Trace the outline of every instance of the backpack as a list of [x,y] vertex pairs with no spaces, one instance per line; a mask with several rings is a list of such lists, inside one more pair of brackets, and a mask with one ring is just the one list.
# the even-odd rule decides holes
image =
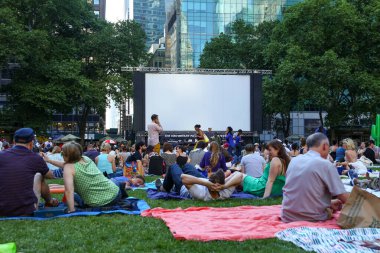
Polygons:
[[166,170],[166,166],[164,160],[161,156],[157,155],[150,157],[149,163],[148,174],[156,175],[160,176],[165,173],[163,172]]

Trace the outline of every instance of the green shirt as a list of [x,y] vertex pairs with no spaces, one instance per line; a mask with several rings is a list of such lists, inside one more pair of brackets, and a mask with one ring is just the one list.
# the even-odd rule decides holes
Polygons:
[[82,198],[85,204],[92,207],[103,206],[108,204],[112,202],[118,195],[119,191],[119,187],[111,181],[104,176],[97,167],[95,163],[89,158],[84,156],[83,158],[84,162],[83,161],[75,163],[74,188],[75,192]]

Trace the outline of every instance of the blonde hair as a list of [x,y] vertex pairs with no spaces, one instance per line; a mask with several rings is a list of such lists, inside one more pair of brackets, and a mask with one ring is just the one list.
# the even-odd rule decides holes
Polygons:
[[347,148],[345,149],[350,150],[355,150],[356,148],[355,144],[353,140],[349,138],[347,138],[343,140],[342,143],[346,145]]
[[101,151],[110,151],[111,149],[111,145],[109,143],[103,142],[101,145]]
[[61,152],[61,148],[59,146],[55,146],[52,151],[52,154],[56,154]]

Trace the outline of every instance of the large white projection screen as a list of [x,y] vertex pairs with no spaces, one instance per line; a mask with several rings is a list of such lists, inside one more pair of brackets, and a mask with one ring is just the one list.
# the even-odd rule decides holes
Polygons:
[[209,127],[216,131],[224,131],[227,126],[231,126],[235,130],[241,129],[244,131],[250,131],[251,122],[250,89],[250,75],[213,75],[191,74],[148,74],[147,72],[145,82],[145,126],[150,123],[152,114],[158,114],[161,124],[165,131],[187,131],[194,130],[194,124],[200,124],[205,131]]

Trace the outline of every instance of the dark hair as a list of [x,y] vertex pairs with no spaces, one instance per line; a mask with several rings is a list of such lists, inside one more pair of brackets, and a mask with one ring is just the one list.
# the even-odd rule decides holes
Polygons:
[[66,163],[75,163],[81,160],[83,153],[82,146],[79,144],[73,141],[72,141],[63,145],[62,150],[63,157],[67,159],[64,159]]
[[247,144],[245,147],[245,151],[248,152],[254,152],[255,148],[256,147],[252,144]]
[[157,114],[153,114],[151,117],[151,119],[152,121],[158,118],[158,115]]
[[201,128],[201,125],[199,124],[197,124],[193,127],[196,128]]
[[141,147],[145,145],[145,143],[143,142],[139,142],[135,144],[135,149],[136,151],[140,150]]
[[337,140],[333,140],[332,143],[333,147],[334,146],[339,143],[338,142]]
[[204,141],[199,141],[197,144],[197,148],[204,149],[205,149],[207,145],[206,144]]
[[218,171],[214,173],[209,176],[209,181],[215,184],[216,183],[223,185],[225,184],[225,175],[223,170],[222,169],[218,169]]
[[284,166],[284,173],[286,173],[287,168],[290,162],[290,159],[285,149],[285,148],[281,142],[277,140],[273,140],[267,144],[266,149],[270,149],[268,148],[271,147],[277,150],[278,150],[278,157],[281,161],[285,163]]
[[307,146],[309,149],[313,147],[319,147],[322,143],[323,141],[328,140],[327,136],[321,133],[314,133],[307,138],[306,142]]
[[365,142],[365,145],[367,148],[370,147],[371,144],[370,141],[366,141],[368,142]]
[[227,129],[228,129],[228,133],[232,133],[233,130],[231,126],[228,126]]
[[146,153],[149,154],[152,152],[153,152],[154,148],[154,146],[150,145],[149,145],[146,150]]
[[173,148],[172,144],[171,144],[167,142],[166,141],[163,145],[163,152],[164,152],[168,151],[173,152]]
[[176,162],[180,167],[184,167],[182,166],[186,165],[187,161],[188,161],[188,157],[186,156],[179,156],[176,158]]
[[144,176],[140,175],[137,175],[133,178],[140,179],[143,181],[144,185],[145,184],[145,180]]
[[298,148],[299,148],[297,143],[293,143],[291,146],[292,150],[298,150]]
[[369,140],[370,145],[371,144],[374,144],[375,146],[375,141],[373,140]]
[[302,147],[306,145],[306,140],[303,136],[300,140],[300,144]]
[[186,154],[186,148],[182,145],[178,145],[177,148],[177,149],[181,149],[183,153],[184,151]]

